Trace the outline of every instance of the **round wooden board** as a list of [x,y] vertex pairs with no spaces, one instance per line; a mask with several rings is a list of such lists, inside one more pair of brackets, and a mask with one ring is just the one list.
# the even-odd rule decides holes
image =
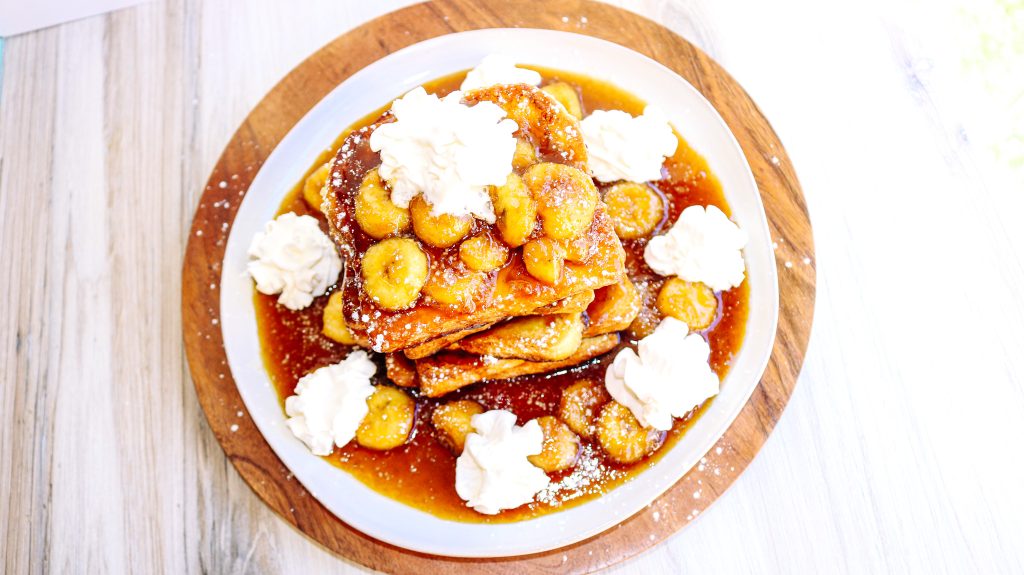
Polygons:
[[[437,0],[387,14],[339,37],[294,69],[259,103],[236,132],[210,176],[193,221],[183,269],[183,317],[185,346],[198,397],[215,435],[241,476],[275,512],[322,545],[368,567],[387,572],[445,573],[464,570],[492,573],[519,573],[525,570],[583,574],[607,567],[646,551],[685,526],[722,494],[751,461],[769,435],[791,395],[804,358],[811,327],[815,294],[815,269],[811,227],[797,177],[778,138],[753,101],[725,71],[693,45],[657,23],[621,9],[586,0],[565,1]],[[611,530],[566,548],[523,557],[465,560],[414,553],[377,541],[347,526],[311,497],[278,459],[250,419],[236,414],[245,409],[229,370],[218,323],[220,270],[227,238],[239,204],[261,164],[295,123],[333,88],[360,69],[390,53],[417,42],[453,32],[496,27],[544,28],[586,34],[618,43],[661,62],[692,83],[718,110],[742,146],[761,192],[777,251],[780,291],[780,316],[775,346],[765,374],[740,415],[705,459],[652,505]]]

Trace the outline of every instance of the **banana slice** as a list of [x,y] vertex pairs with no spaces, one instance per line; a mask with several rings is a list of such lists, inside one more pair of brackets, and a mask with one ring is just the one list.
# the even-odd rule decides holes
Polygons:
[[374,239],[380,239],[399,234],[409,229],[410,223],[410,213],[409,209],[399,207],[391,201],[390,192],[386,189],[376,168],[367,173],[362,182],[355,199],[355,219],[362,230]]
[[417,300],[427,278],[428,272],[428,259],[415,240],[404,238],[391,238],[369,247],[363,257],[362,264],[362,275],[366,292],[380,307],[390,310],[399,310],[407,308]]
[[580,451],[580,438],[567,427],[565,423],[552,416],[543,416],[536,420],[540,426],[544,435],[542,451],[538,454],[527,457],[532,464],[549,473],[567,469],[575,465]]
[[492,202],[497,219],[496,223],[503,240],[512,248],[518,247],[526,243],[536,227],[537,211],[537,205],[527,190],[520,176],[513,173],[508,176],[505,184],[496,188],[492,188],[491,195]]
[[430,274],[426,283],[423,287],[423,292],[442,307],[462,311],[473,311],[488,301],[493,284],[485,273],[472,271],[460,273],[452,269],[439,269]]
[[601,408],[611,400],[611,398],[602,382],[582,380],[571,385],[563,390],[559,406],[559,418],[566,423],[571,430],[580,436],[588,439],[593,437],[595,430],[594,423]]
[[328,161],[315,170],[305,181],[303,187],[303,198],[310,206],[318,211],[322,211],[321,207],[322,201],[321,191],[327,181],[330,171],[330,162]]
[[402,390],[387,386],[377,386],[375,392],[366,400],[370,410],[356,432],[356,440],[359,445],[370,449],[383,451],[395,448],[404,444],[412,431],[416,408],[414,400]]
[[666,434],[660,431],[642,427],[630,410],[617,402],[612,401],[603,407],[596,422],[596,433],[599,443],[611,459],[620,463],[633,463],[652,453],[662,445]]
[[530,142],[518,137],[515,151],[512,162],[514,169],[520,170],[524,170],[528,167],[536,162],[536,150]]
[[459,242],[470,230],[472,226],[472,218],[465,216],[454,216],[447,214],[443,214],[436,216],[431,215],[431,207],[420,194],[410,202],[410,210],[412,218],[412,226],[416,236],[429,245],[440,248],[447,248]]
[[664,214],[664,208],[661,198],[647,186],[632,182],[623,182],[611,186],[605,193],[604,199],[613,222],[616,233],[620,239],[636,239],[650,235],[661,221]]
[[522,256],[528,273],[536,279],[549,285],[555,285],[561,276],[564,266],[564,262],[566,255],[564,246],[550,238],[544,237],[529,241],[523,248]]
[[599,195],[590,176],[581,170],[568,165],[546,162],[533,165],[523,175],[523,182],[537,203],[537,211],[541,219],[543,231],[547,236],[557,240],[564,240],[577,237],[590,227],[599,199]]
[[354,335],[345,323],[344,318],[342,290],[340,289],[331,294],[323,313],[323,324],[322,333],[327,337],[339,343],[347,345],[356,345],[357,341]]
[[697,282],[691,282],[678,278],[671,278],[663,285],[657,297],[656,308],[667,316],[673,317],[686,323],[692,331],[702,331],[711,326],[717,316],[718,302],[713,290],[705,284]]
[[542,87],[542,90],[550,95],[557,101],[572,115],[578,119],[582,119],[582,110],[580,97],[575,88],[569,84],[564,82],[555,82]]
[[454,453],[458,456],[462,453],[467,435],[473,430],[471,423],[471,416],[485,412],[483,406],[472,400],[460,400],[447,403],[436,408],[431,416],[431,420],[438,433],[436,435],[439,440]]
[[485,232],[465,240],[459,247],[460,258],[469,269],[482,272],[489,272],[502,267],[508,261],[509,249],[502,241],[495,238],[489,233]]

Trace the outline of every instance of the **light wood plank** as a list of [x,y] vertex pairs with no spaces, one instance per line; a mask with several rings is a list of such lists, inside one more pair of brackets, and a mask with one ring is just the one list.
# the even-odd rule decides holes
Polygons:
[[[668,543],[611,572],[1024,572],[1024,469],[1018,456],[1024,431],[1024,307],[1023,235],[1018,231],[1019,190],[993,183],[987,152],[958,137],[962,115],[943,104],[955,96],[928,82],[938,51],[906,40],[907,22],[928,20],[869,3],[843,7],[791,0],[767,5],[635,0],[621,3],[676,30],[718,59],[747,88],[774,124],[798,167],[818,234],[820,300],[809,361],[786,415],[754,464],[711,511]],[[335,35],[400,3],[247,2],[244,10],[226,0],[156,3],[6,40],[0,98],[0,269],[8,275],[0,318],[0,560],[6,572],[363,572],[329,554],[269,513],[232,469],[204,423],[182,359],[176,282],[188,217],[217,155],[245,114],[284,73]],[[965,280],[950,280],[950,261]],[[782,243],[779,253],[802,265]],[[867,166],[872,178],[851,177]],[[907,285],[928,285],[908,296]]]
[[[17,38],[6,41],[0,113],[0,267],[7,275],[7,296],[0,299],[4,321],[0,325],[0,391],[3,432],[0,441],[0,518],[5,570],[11,572],[40,572],[49,546],[47,526],[51,493],[53,451],[48,439],[54,435],[56,391],[46,357],[47,351],[59,347],[61,326],[52,305],[52,285],[63,283],[60,275],[44,256],[50,249],[51,183],[54,155],[49,146],[54,133],[59,30],[49,30],[27,38]],[[34,74],[38,82],[11,81],[10,77],[27,78]]]

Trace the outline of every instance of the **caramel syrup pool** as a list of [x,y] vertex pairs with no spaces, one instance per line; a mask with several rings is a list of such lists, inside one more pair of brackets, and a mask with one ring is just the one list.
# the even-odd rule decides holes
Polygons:
[[[538,495],[536,502],[492,516],[480,514],[467,507],[455,492],[455,456],[438,442],[429,418],[437,406],[456,399],[474,399],[489,409],[507,409],[516,414],[520,425],[536,417],[557,414],[562,389],[582,379],[603,382],[605,370],[617,351],[561,372],[476,384],[439,398],[416,397],[415,390],[409,390],[416,400],[417,408],[413,430],[405,446],[383,452],[368,450],[352,442],[324,458],[381,494],[442,518],[466,522],[489,523],[518,521],[561,510],[598,497],[648,469],[681,438],[711,400],[676,422],[660,449],[642,461],[625,465],[608,460],[595,442],[583,439],[577,466],[563,472],[550,474],[552,484]],[[263,361],[282,403],[292,393],[299,378],[317,368],[343,360],[353,348],[334,342],[321,334],[323,310],[330,291],[304,310],[293,311],[276,304],[276,297],[256,292],[254,297]],[[670,226],[689,205],[714,205],[731,214],[717,179],[704,161],[681,137],[675,155],[666,161],[668,177],[654,185],[665,201],[667,216],[653,236]],[[721,293],[717,320],[703,333],[712,346],[711,367],[723,379],[743,340],[749,301],[748,281],[737,288]],[[585,115],[596,109],[621,109],[635,116],[642,113],[645,102],[612,84],[576,74],[535,67],[542,74],[544,82],[565,81],[577,88]],[[624,241],[627,272],[645,298],[640,320],[654,325],[661,319],[653,303],[664,280],[652,272],[641,258],[648,239]],[[304,203],[301,180],[283,200],[279,212],[317,217],[325,233],[328,225],[321,214]],[[373,122],[388,106],[384,106],[344,130],[329,151],[325,151],[310,167],[306,176],[331,158],[349,133]],[[460,72],[425,84],[426,91],[445,94],[458,88],[466,72]],[[378,364],[377,383],[387,384],[382,354],[372,354]]]

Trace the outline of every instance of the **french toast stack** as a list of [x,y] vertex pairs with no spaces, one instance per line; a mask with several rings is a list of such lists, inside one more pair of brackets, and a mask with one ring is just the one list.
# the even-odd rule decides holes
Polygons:
[[328,311],[342,317],[324,319],[343,322],[356,341],[386,355],[389,379],[402,386],[417,387],[424,396],[437,397],[476,382],[551,371],[580,364],[614,349],[619,343],[618,331],[627,328],[641,308],[641,297],[624,272],[625,255],[606,207],[587,171],[587,157],[577,119],[545,93],[523,84],[495,86],[464,93],[466,103],[493,102],[519,125],[513,171],[503,185],[489,189],[496,220],[493,224],[468,216],[434,215],[423,196],[414,197],[407,209],[394,204],[377,170],[381,158],[369,148],[369,136],[377,127],[394,120],[388,112],[369,126],[349,135],[330,165],[322,203],[332,238],[346,261],[343,283],[337,295],[342,304]]

